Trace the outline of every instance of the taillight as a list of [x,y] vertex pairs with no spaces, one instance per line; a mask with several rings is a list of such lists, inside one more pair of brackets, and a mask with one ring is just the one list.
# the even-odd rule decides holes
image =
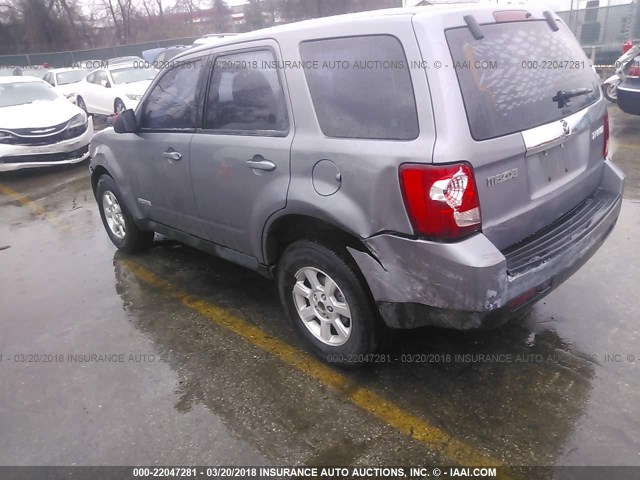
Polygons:
[[606,158],[608,157],[608,150],[610,134],[609,123],[609,119],[608,112],[605,112],[604,119],[604,135],[603,133],[604,138],[603,149],[603,157]]
[[466,163],[439,166],[429,165],[405,164],[400,167],[400,180],[406,209],[416,234],[434,239],[447,240],[457,239],[479,231],[481,227],[481,217],[477,190],[472,167]]

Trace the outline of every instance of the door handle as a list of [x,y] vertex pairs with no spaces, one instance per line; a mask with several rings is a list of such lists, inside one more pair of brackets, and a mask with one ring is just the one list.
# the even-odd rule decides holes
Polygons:
[[178,152],[170,148],[167,151],[163,152],[163,156],[168,159],[171,160],[177,161],[181,159],[182,155]]
[[256,155],[251,159],[246,161],[247,166],[253,170],[257,170],[270,171],[274,170],[276,168],[276,164],[273,162],[265,159],[260,155]]

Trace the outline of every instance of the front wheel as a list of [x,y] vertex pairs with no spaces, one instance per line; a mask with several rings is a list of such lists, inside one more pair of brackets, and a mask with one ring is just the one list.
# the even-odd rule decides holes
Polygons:
[[283,254],[278,267],[277,281],[281,300],[289,319],[297,330],[310,346],[314,353],[325,360],[345,366],[356,366],[364,360],[362,356],[375,351],[380,323],[378,315],[363,280],[346,253],[342,249],[316,242],[304,240],[296,242],[289,246]]
[[124,111],[126,108],[123,101],[121,99],[117,98],[114,103],[114,113],[117,114],[118,114]]
[[606,99],[613,103],[617,103],[617,91],[619,84],[618,80],[617,82],[608,83],[603,85],[603,92]]
[[102,175],[98,181],[96,192],[96,196],[102,221],[105,228],[113,244],[120,250],[126,253],[134,253],[145,249],[151,246],[153,241],[154,233],[142,230],[136,225],[126,207],[121,201],[121,197],[114,181],[109,175]]
[[77,106],[83,110],[88,116],[89,114],[86,104],[84,100],[81,96],[78,96],[76,100],[76,102]]

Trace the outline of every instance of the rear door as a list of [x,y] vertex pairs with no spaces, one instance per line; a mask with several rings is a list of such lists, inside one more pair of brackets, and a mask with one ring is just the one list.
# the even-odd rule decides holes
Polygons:
[[213,68],[210,75],[205,103],[203,128],[197,130],[191,144],[191,176],[199,214],[209,240],[241,252],[258,256],[262,253],[252,251],[253,239],[261,237],[263,228],[270,215],[285,206],[290,176],[290,150],[294,132],[282,72],[277,66],[280,59],[277,42],[266,40],[235,46],[224,47],[213,56]]
[[[542,9],[502,10],[488,8],[447,14],[438,29],[429,30],[430,19],[414,18],[414,26],[427,60],[432,60],[436,68],[428,72],[436,114],[438,137],[434,158],[436,162],[467,160],[473,165],[479,192],[484,234],[501,249],[516,243],[551,223],[586,199],[598,187],[604,159],[603,152],[605,105],[600,93],[600,82],[575,38],[558,17],[548,12],[554,21],[547,20]],[[433,49],[440,47],[439,59]]]

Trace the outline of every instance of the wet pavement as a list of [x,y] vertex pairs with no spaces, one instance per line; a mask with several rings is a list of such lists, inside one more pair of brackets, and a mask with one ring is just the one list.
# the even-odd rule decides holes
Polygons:
[[265,465],[270,464],[367,465],[476,464],[483,461],[512,465],[640,465],[640,297],[638,287],[640,276],[640,120],[611,108],[612,156],[627,175],[625,201],[617,227],[599,252],[575,276],[537,305],[528,316],[491,332],[467,333],[430,329],[395,333],[386,352],[394,360],[359,371],[343,372],[310,359],[284,318],[275,285],[257,274],[162,238],[151,250],[135,257],[116,253],[102,226],[88,180],[87,165],[0,176],[0,465],[123,465],[134,464]]

